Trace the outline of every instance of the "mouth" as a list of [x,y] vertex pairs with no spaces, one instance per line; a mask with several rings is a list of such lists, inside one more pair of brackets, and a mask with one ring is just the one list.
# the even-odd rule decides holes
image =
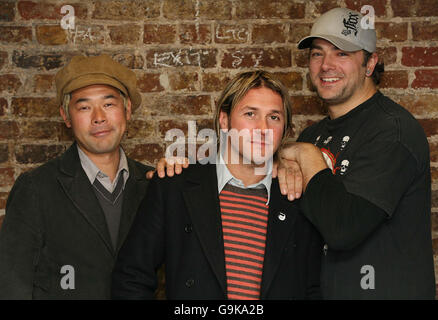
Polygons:
[[106,136],[111,133],[112,130],[108,129],[103,129],[105,130],[98,130],[91,132],[91,135],[97,138]]
[[343,78],[339,77],[320,77],[320,80],[323,85],[333,85],[338,83]]

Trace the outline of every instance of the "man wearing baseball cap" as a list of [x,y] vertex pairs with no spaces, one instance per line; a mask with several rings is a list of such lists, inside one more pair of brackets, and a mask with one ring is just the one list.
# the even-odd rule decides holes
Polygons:
[[[305,215],[321,233],[325,241],[321,279],[323,297],[327,299],[435,299],[435,285],[430,220],[431,198],[431,184],[428,142],[420,125],[408,111],[378,91],[379,74],[383,71],[383,65],[378,64],[375,29],[362,22],[362,15],[346,8],[337,8],[329,11],[318,18],[312,27],[310,36],[303,38],[297,46],[301,49],[309,48],[309,72],[311,81],[318,95],[328,107],[328,117],[302,131],[297,143],[293,143],[281,153],[284,160],[294,160],[300,164],[303,175],[304,194],[301,200],[302,209]],[[282,181],[282,187],[286,188],[287,182]]]
[[141,104],[141,97],[136,86],[136,77],[134,72],[114,61],[106,55],[92,57],[76,56],[56,74],[57,101],[60,106],[60,113],[67,127],[71,128],[76,141],[65,153],[34,170],[22,174],[18,178],[9,195],[4,223],[0,232],[0,299],[105,299],[110,297],[110,277],[117,253],[129,229],[134,216],[147,188],[146,172],[152,169],[126,157],[120,143],[132,112]]

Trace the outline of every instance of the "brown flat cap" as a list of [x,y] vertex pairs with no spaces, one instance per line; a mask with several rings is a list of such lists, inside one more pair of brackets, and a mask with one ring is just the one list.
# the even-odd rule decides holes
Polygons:
[[76,56],[63,68],[55,75],[55,80],[57,92],[57,103],[61,106],[64,95],[72,92],[77,89],[91,85],[100,84],[109,85],[118,89],[131,99],[133,111],[141,104],[141,96],[137,88],[137,81],[135,73],[131,70],[113,60],[110,56],[103,54],[103,55],[90,57],[80,56]]

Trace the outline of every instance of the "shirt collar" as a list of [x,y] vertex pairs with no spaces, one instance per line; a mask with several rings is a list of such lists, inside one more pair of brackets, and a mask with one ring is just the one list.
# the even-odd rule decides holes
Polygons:
[[116,177],[112,183],[108,176],[100,170],[78,145],[77,146],[78,152],[82,167],[86,174],[91,184],[93,184],[96,178],[109,192],[112,192],[117,184],[119,178],[120,172],[123,172],[123,180],[124,178],[123,189],[129,177],[129,169],[128,165],[127,158],[122,148],[120,146],[120,153],[119,166],[116,175]]
[[267,170],[268,174],[260,181],[254,184],[245,187],[243,182],[239,179],[236,178],[232,175],[224,161],[220,152],[219,151],[216,163],[216,169],[218,184],[218,193],[220,194],[226,184],[230,183],[232,185],[240,188],[247,189],[253,188],[257,189],[266,188],[268,196],[267,204],[269,204],[270,199],[270,195],[272,180],[272,161],[268,161],[268,165]]

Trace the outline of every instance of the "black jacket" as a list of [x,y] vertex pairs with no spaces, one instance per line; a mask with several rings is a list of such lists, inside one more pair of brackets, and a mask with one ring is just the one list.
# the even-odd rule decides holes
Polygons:
[[[165,263],[166,285],[166,294],[168,299],[226,299],[227,295],[224,249],[217,184],[216,169],[214,165],[198,165],[190,165],[181,175],[171,178],[153,179],[124,245],[120,251],[113,276],[112,295],[114,299],[152,299],[157,286],[156,272],[161,264]],[[300,213],[296,202],[290,202],[280,194],[278,183],[274,178],[272,185],[270,202],[265,256],[261,292],[261,299],[296,299],[319,298],[320,261],[322,248],[320,236],[312,226]],[[278,218],[280,212],[285,213],[286,219],[282,220]]]
[[[118,248],[113,249],[104,214],[81,164],[75,143],[64,154],[34,170],[23,174],[18,178],[11,191],[7,202],[5,219],[0,234],[0,299],[105,299],[110,297],[110,277],[118,249],[126,236],[142,199],[145,194],[148,181],[145,176],[146,171],[152,169],[128,158],[128,164],[130,175],[125,187],[122,214],[120,224]],[[62,266],[70,266],[74,269],[74,289],[62,289],[60,280],[67,275],[73,275],[70,267],[61,275]]]

